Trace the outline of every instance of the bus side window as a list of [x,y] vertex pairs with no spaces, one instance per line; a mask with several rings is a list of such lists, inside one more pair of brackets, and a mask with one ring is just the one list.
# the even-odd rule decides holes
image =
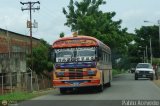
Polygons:
[[108,57],[109,59],[108,53],[106,53],[106,63],[108,63]]
[[106,56],[105,52],[103,52],[104,56],[103,58],[104,62],[105,64],[106,62]]
[[107,54],[107,63],[111,62],[110,61],[110,54]]
[[103,53],[103,62],[105,62],[105,55],[103,51],[102,55]]
[[105,62],[108,63],[108,53],[106,51],[105,55],[106,53]]
[[111,63],[111,54],[109,54],[108,61],[109,59],[109,63]]

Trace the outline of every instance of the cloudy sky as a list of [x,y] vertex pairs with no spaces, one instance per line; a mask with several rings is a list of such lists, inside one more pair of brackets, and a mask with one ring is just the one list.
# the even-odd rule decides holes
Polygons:
[[[105,12],[115,11],[116,13],[116,17],[115,15],[114,20],[117,20],[122,19],[122,27],[126,27],[128,28],[128,32],[134,33],[135,28],[137,29],[141,27],[142,26],[157,24],[157,22],[160,18],[160,0],[106,0],[107,4],[100,7],[100,9],[104,11]],[[63,32],[68,36],[72,34],[72,33],[68,27],[63,25],[66,21],[66,19],[63,13],[62,12],[62,8],[67,6],[69,4],[69,0],[39,0],[41,4],[40,5],[40,10],[38,11],[33,12],[33,19],[35,19],[38,23],[38,28],[34,29],[33,30],[33,36],[37,38],[42,38],[51,44],[52,44],[52,42],[59,38],[59,33]],[[7,29],[14,32],[22,34],[29,35],[29,29],[26,28],[26,24],[27,18],[29,21],[29,11],[21,11],[21,7],[27,8],[27,5],[22,5],[21,6],[20,1],[25,2],[28,0],[1,0],[0,7],[0,28]],[[142,21],[147,20],[151,22],[152,23],[145,23]],[[32,1],[38,1],[36,0],[29,0]],[[35,5],[36,8],[39,5]],[[82,0],[77,0],[80,1]]]

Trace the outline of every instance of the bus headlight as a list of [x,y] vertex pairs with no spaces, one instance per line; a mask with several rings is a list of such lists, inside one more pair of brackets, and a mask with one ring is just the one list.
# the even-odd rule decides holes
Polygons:
[[96,75],[96,71],[90,70],[89,69],[88,74],[89,76]]
[[59,78],[60,77],[64,76],[64,72],[56,72],[56,74]]

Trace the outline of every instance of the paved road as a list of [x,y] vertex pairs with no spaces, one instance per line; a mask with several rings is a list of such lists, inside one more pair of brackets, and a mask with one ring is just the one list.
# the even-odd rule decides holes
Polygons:
[[[125,100],[160,100],[160,88],[159,88],[151,81],[147,79],[134,80],[134,75],[132,74],[123,74],[115,77],[114,78],[112,82],[112,86],[108,88],[104,88],[106,89],[102,92],[100,93],[93,92],[89,92],[89,93],[84,91],[84,92],[73,94],[74,93],[70,94],[62,95],[57,91],[51,92],[50,94],[35,98],[32,100],[40,100],[44,102],[46,102],[49,104],[46,106],[50,106],[55,99],[56,101],[55,105],[56,103],[60,103],[63,105],[70,103],[71,103],[70,100],[75,100],[75,104],[70,104],[71,106],[76,104],[76,105],[80,106],[79,103],[86,102],[93,103],[88,106],[93,105],[91,106],[96,105],[94,106],[105,104],[105,106],[107,106],[106,103],[106,102],[110,104],[111,101],[113,104],[111,104],[117,106],[117,102],[118,104]],[[57,101],[57,100],[66,100],[64,101]],[[120,101],[115,101],[113,102],[113,100],[118,100]],[[30,103],[31,101],[27,102],[25,103]],[[88,100],[89,101],[84,101],[84,100]],[[50,101],[46,101],[47,100],[51,100]],[[106,100],[111,100],[109,101]],[[93,102],[88,102],[91,101]],[[46,100],[44,101],[42,100]],[[36,106],[35,104],[34,106]],[[50,103],[51,101],[51,104]]]

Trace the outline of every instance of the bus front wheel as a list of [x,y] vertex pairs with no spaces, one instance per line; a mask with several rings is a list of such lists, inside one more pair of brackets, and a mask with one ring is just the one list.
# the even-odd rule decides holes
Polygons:
[[66,94],[66,90],[67,91],[65,88],[61,88],[59,89],[61,94]]
[[97,87],[98,91],[98,92],[102,92],[104,89],[103,85],[101,85]]
[[108,87],[111,87],[111,82],[109,82],[105,85]]

